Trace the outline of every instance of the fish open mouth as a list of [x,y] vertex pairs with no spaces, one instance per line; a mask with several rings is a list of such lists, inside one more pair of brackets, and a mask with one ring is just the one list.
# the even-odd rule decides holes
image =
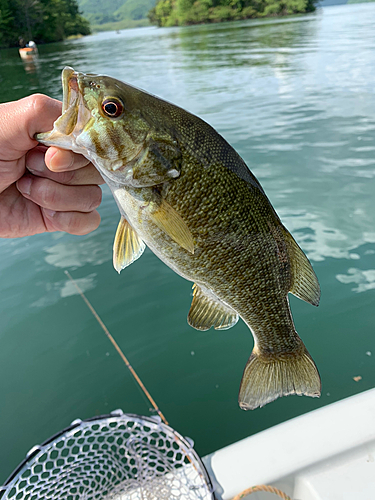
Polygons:
[[83,90],[80,84],[80,73],[75,72],[73,68],[65,67],[62,73],[63,99],[62,114],[54,123],[53,129],[49,132],[37,134],[35,136],[38,141],[48,146],[56,146],[66,149],[78,150],[74,146],[77,138],[84,128],[91,117],[91,113],[85,104],[83,97]]

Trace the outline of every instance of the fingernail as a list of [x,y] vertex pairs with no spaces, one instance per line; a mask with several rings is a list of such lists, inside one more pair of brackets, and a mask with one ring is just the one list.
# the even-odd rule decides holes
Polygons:
[[26,166],[29,171],[33,172],[40,173],[45,171],[45,165],[44,158],[45,152],[37,148],[33,150],[29,152],[29,153],[26,157]]
[[36,164],[31,167],[27,165],[26,166],[27,170],[32,174],[33,174],[39,178],[46,169],[40,164]]
[[32,178],[28,176],[25,176],[20,179],[19,179],[17,183],[17,187],[23,194],[30,195],[31,188]]
[[27,170],[33,174],[37,175],[37,176],[43,172],[41,171],[45,171],[43,170],[45,169],[39,168],[39,164],[38,166],[33,166],[33,168],[32,168],[29,166],[27,166]]
[[56,213],[57,212],[49,209],[43,208],[44,213],[49,217],[47,218],[53,218]]
[[74,161],[74,156],[72,152],[67,150],[58,150],[50,159],[50,166],[52,170],[62,170],[67,169],[71,167]]

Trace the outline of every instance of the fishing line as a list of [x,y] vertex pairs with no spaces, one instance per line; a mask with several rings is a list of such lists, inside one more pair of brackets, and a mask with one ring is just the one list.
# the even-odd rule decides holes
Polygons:
[[[77,283],[66,269],[64,272],[74,285],[95,318],[118,353],[133,376],[142,391],[165,424],[169,425],[165,417],[158,407],[155,402],[124,354],[102,320]],[[285,500],[291,500],[290,497],[283,492],[271,486],[265,485],[260,485],[249,488],[238,495],[231,500],[239,500],[252,493],[263,491],[271,492],[279,496]],[[187,456],[188,461],[193,464],[191,458]]]
[[[72,282],[75,286],[77,290],[99,324],[115,348],[127,367],[130,371],[140,388],[160,417],[165,424],[169,426],[169,424],[165,417],[144,385],[124,354],[102,320],[81,289],[78,284],[66,269],[64,272]],[[194,465],[190,457],[187,456],[188,461],[193,465]]]
[[169,425],[165,417],[156,404],[154,400],[131,365],[119,346],[97,313],[94,308],[86,297],[76,281],[73,278],[66,269],[64,272],[72,282],[90,310],[95,318],[118,353],[133,376],[137,383],[160,417],[165,424]]

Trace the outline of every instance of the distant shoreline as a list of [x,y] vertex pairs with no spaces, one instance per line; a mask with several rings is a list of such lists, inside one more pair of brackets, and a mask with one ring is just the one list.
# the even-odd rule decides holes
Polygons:
[[[128,29],[132,29],[140,27],[176,27],[179,25],[163,26],[159,26],[155,23],[151,23],[147,18],[144,18],[136,21],[130,20],[125,20],[114,22],[99,24],[94,24],[90,25],[93,34],[100,32],[111,31],[118,31]],[[239,17],[227,19],[204,21],[199,21],[194,23],[190,23],[182,26],[205,25],[223,23],[228,22],[261,19],[268,19],[287,18],[292,16],[308,14],[315,11],[307,11],[309,12],[287,14],[251,17]]]
[[246,0],[229,4],[224,0],[218,0],[214,3],[203,0],[188,0],[182,3],[171,0],[159,0],[153,8],[149,11],[148,16],[151,23],[161,27],[183,26],[199,24],[205,24],[252,19],[273,18],[294,15],[310,13],[315,11],[319,0],[284,0],[281,2],[278,0],[259,0],[256,4]]
[[93,34],[94,33],[108,31],[118,31],[126,29],[131,29],[141,27],[147,27],[152,26],[147,18],[137,20],[125,20],[119,21],[100,24],[91,24],[91,29]]

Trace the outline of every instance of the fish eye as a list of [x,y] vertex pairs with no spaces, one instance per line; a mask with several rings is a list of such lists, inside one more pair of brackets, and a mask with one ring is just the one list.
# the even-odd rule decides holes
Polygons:
[[111,97],[106,99],[105,99],[102,104],[102,109],[105,115],[112,118],[116,118],[120,116],[123,111],[123,105],[122,103],[119,99]]

